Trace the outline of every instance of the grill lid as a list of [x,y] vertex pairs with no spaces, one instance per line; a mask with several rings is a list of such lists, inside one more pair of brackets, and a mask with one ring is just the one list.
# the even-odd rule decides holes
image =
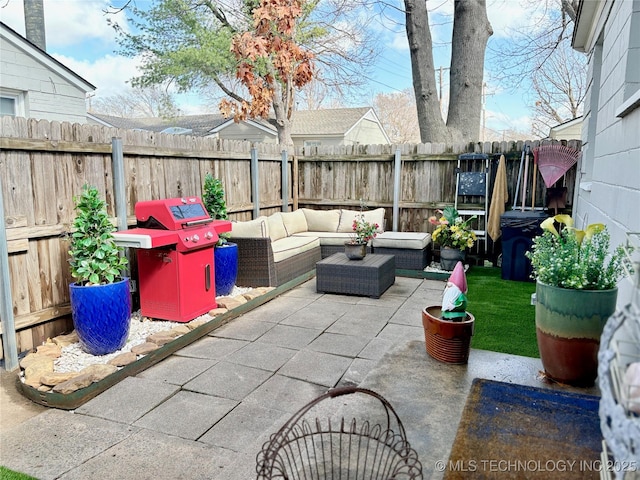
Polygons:
[[172,230],[174,231],[196,226],[205,225],[212,222],[201,200],[196,197],[181,197],[139,202],[135,205],[135,211],[138,227],[143,228]]

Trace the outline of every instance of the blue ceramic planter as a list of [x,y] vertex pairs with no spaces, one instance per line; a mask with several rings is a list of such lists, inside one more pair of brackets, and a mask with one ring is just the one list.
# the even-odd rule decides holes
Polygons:
[[124,346],[128,337],[130,324],[131,304],[129,279],[125,278],[121,281],[105,285],[82,286],[74,283],[70,284],[70,295],[73,323],[83,350],[93,355],[103,355],[115,352]]
[[216,296],[223,296],[231,294],[237,278],[238,268],[238,248],[236,243],[227,243],[220,246],[216,246],[214,250],[214,260],[215,284]]

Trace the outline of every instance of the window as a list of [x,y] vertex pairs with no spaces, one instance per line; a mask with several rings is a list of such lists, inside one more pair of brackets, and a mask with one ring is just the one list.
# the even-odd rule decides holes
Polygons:
[[25,116],[24,108],[23,95],[21,92],[4,89],[0,90],[0,116]]

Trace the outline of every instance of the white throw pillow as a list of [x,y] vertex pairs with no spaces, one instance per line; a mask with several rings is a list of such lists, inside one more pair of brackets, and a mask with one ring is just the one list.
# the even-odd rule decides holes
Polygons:
[[282,214],[279,212],[277,212],[267,217],[269,236],[273,242],[274,241],[287,237],[287,232],[283,222]]
[[269,235],[267,221],[266,222],[267,216],[261,216],[253,220],[247,221],[236,221],[232,222],[231,238],[241,238],[268,237]]
[[304,213],[300,209],[292,212],[281,212],[282,219],[288,236],[290,236],[296,233],[308,231],[307,221]]
[[342,209],[338,229],[337,231],[343,233],[353,233],[353,223],[354,219],[358,218],[361,213],[364,215],[364,220],[370,223],[378,224],[377,232],[382,233],[384,230],[384,216],[385,212],[384,208],[378,208],[373,210],[363,211],[350,210]]
[[305,208],[301,209],[305,216],[309,232],[336,232],[340,221],[340,210],[335,209],[331,210],[316,210]]

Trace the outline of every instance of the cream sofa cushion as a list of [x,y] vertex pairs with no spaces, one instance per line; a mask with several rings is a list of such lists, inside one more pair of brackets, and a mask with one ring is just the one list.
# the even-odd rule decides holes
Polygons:
[[285,260],[295,255],[313,250],[320,247],[320,243],[318,237],[305,237],[293,236],[280,239],[280,240],[272,242],[272,246],[275,263]]
[[274,241],[281,239],[287,236],[287,232],[283,220],[281,212],[277,212],[267,217],[267,220],[269,236],[273,242]]
[[336,232],[340,221],[340,210],[336,209],[330,210],[316,210],[305,208],[300,209],[305,216],[309,232]]
[[247,221],[238,221],[232,222],[231,238],[238,238],[269,237],[268,225],[266,216],[261,216],[253,220]]
[[308,231],[308,227],[306,218],[304,213],[300,209],[292,212],[281,212],[281,216],[288,236],[290,236],[296,233]]
[[338,232],[346,233],[349,232],[353,233],[353,221],[362,213],[364,216],[364,220],[370,223],[374,223],[378,224],[377,232],[382,233],[384,230],[384,216],[385,212],[384,208],[380,208],[371,210],[360,212],[361,211],[342,209],[338,228]]
[[373,247],[416,250],[420,250],[426,248],[431,242],[431,236],[429,233],[419,232],[395,232],[389,231],[380,234],[375,237],[372,242]]

